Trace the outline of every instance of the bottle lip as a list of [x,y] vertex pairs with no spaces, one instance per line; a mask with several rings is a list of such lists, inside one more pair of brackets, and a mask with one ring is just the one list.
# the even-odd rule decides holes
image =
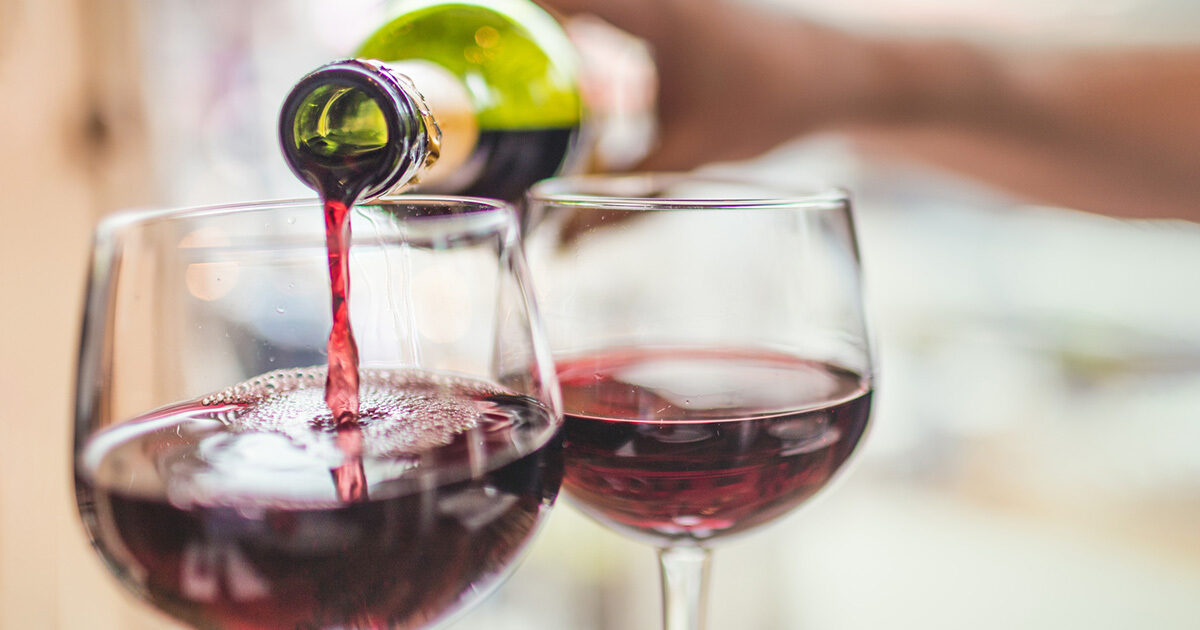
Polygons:
[[431,118],[421,99],[381,62],[361,59],[345,59],[322,65],[300,79],[286,97],[280,114],[279,133],[285,159],[291,169],[300,179],[307,181],[307,177],[298,166],[301,158],[295,138],[294,125],[300,107],[308,95],[322,86],[337,85],[362,90],[378,103],[385,120],[388,136],[383,163],[388,169],[374,178],[375,183],[361,192],[360,199],[371,199],[386,193],[411,178],[432,159],[436,159],[437,145],[423,141],[423,137],[440,135],[436,130],[426,128]]

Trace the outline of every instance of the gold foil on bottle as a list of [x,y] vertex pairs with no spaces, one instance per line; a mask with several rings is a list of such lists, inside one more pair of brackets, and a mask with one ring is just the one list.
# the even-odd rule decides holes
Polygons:
[[405,60],[387,63],[395,74],[407,79],[406,88],[411,87],[428,132],[426,167],[419,176],[421,183],[428,184],[453,181],[457,178],[469,176],[470,167],[467,163],[474,152],[479,136],[479,129],[473,102],[467,88],[460,79],[442,66],[424,60]]

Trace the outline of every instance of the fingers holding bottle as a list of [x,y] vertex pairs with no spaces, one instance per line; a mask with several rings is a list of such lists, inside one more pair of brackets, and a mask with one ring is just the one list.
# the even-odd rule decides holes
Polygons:
[[591,14],[643,39],[651,50],[657,76],[657,142],[640,168],[658,170],[688,169],[704,163],[753,157],[803,133],[855,117],[872,99],[872,59],[868,42],[843,32],[817,25],[792,14],[720,0],[539,0],[551,10],[570,15]]

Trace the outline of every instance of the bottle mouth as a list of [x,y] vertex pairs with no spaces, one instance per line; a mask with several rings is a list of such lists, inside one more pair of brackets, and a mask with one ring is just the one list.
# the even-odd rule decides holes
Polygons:
[[280,117],[279,131],[284,157],[295,174],[323,195],[353,197],[349,201],[378,197],[407,181],[437,153],[436,142],[427,142],[425,138],[437,138],[436,126],[431,131],[428,113],[412,89],[405,86],[403,80],[378,62],[350,59],[323,65],[302,78],[285,98]]

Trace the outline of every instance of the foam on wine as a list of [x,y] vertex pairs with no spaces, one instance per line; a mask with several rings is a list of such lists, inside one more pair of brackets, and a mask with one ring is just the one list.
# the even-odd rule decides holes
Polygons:
[[[458,435],[478,426],[482,412],[480,399],[505,394],[503,390],[474,380],[414,370],[361,370],[360,375],[358,425],[362,432],[364,456],[400,457],[448,444]],[[319,389],[325,381],[325,368],[314,367],[271,372],[201,399],[204,406],[237,405],[227,418],[228,429],[235,432],[268,431],[285,435],[297,443],[312,439],[314,428],[332,431],[338,426]],[[451,389],[455,395],[445,395]]]

